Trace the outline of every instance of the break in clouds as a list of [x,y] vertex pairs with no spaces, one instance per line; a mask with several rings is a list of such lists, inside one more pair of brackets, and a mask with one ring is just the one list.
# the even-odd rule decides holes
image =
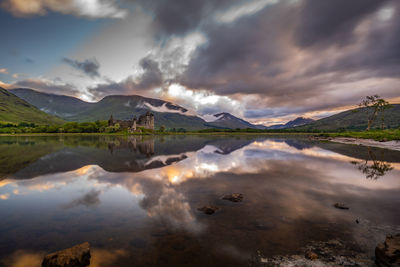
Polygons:
[[[127,36],[137,27],[148,29],[148,35],[143,34],[132,37],[149,39],[151,44],[140,49],[127,49],[119,52],[128,55],[135,54],[139,60],[131,63],[132,67],[123,79],[116,79],[112,73],[103,72],[102,65],[107,65],[107,61],[93,60],[98,55],[90,54],[85,58],[64,57],[63,62],[87,76],[91,82],[86,82],[84,87],[75,85],[64,93],[76,94],[76,86],[82,94],[86,94],[94,100],[112,94],[139,94],[152,97],[162,97],[192,109],[200,115],[206,115],[214,112],[227,111],[254,121],[267,122],[269,118],[276,117],[288,118],[306,114],[317,117],[359,102],[364,95],[377,94],[389,99],[399,98],[400,54],[400,2],[393,0],[307,0],[199,1],[195,0],[103,1],[93,1],[99,5],[99,17],[113,17],[115,25],[129,19],[135,11],[145,15],[142,23],[137,22],[130,27],[124,28]],[[44,10],[79,16],[94,16],[78,6],[65,4],[63,11],[52,7],[52,1],[36,0]],[[9,0],[2,6],[14,14],[21,15],[18,5],[22,0]],[[113,12],[106,16],[100,12],[104,6],[112,7]],[[178,95],[172,94],[171,85],[186,90]],[[75,82],[65,79],[64,87]],[[50,92],[52,88],[37,88]],[[25,83],[19,80],[16,85]]]

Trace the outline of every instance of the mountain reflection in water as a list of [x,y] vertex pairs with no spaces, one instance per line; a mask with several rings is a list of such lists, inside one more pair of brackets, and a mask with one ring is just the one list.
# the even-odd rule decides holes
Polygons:
[[[89,240],[93,249],[92,266],[186,266],[190,265],[207,266],[244,265],[258,250],[267,256],[302,253],[302,249],[311,242],[339,239],[353,246],[367,255],[372,255],[374,247],[390,231],[399,231],[400,217],[398,210],[400,203],[400,152],[314,141],[303,138],[238,136],[232,137],[202,136],[125,137],[105,136],[62,136],[58,137],[0,137],[0,234],[0,264],[10,265],[26,259],[39,263],[43,254]],[[221,199],[222,195],[236,192],[244,194],[243,203],[232,203]],[[196,210],[205,205],[215,205],[220,209],[210,217]],[[346,212],[331,207],[334,202],[345,202],[351,209]],[[364,171],[365,166],[378,170],[371,176],[371,171]],[[360,225],[354,223],[355,218],[361,221]]]

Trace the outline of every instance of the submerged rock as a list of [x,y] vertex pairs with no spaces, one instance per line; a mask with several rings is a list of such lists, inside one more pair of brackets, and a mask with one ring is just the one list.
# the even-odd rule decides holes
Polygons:
[[395,236],[388,235],[386,238],[385,242],[383,243],[378,244],[375,250],[375,254],[376,262],[379,266],[400,266],[400,234],[398,234]]
[[314,252],[310,250],[308,251],[306,251],[305,256],[306,258],[310,260],[314,260],[318,259],[318,255]]
[[73,247],[62,250],[46,255],[42,263],[42,267],[85,267],[89,265],[91,256],[90,253],[90,246],[88,242],[83,243]]
[[239,193],[232,193],[234,194],[225,195],[221,198],[224,200],[228,200],[234,202],[241,202],[243,199],[243,194]]
[[349,207],[342,203],[335,203],[334,206],[335,208],[340,209],[348,210],[349,208]]
[[215,206],[204,206],[200,208],[198,208],[198,210],[203,212],[204,213],[208,215],[211,215],[215,213],[215,210],[216,212],[219,208]]

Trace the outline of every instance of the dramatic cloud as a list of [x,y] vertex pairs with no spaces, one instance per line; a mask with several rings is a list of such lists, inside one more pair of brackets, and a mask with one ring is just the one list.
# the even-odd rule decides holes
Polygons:
[[67,63],[68,64],[74,68],[81,71],[82,72],[92,78],[100,76],[99,71],[100,65],[97,61],[96,59],[87,59],[84,61],[80,61],[67,58],[63,58],[63,62]]
[[113,94],[133,94],[144,90],[153,89],[162,85],[163,79],[162,72],[160,71],[158,63],[151,59],[146,57],[142,59],[139,63],[142,73],[136,78],[130,76],[122,81],[118,82],[108,81],[108,83],[99,84],[95,87],[89,88],[89,92],[98,98],[106,95]]
[[265,7],[265,6],[278,3],[281,0],[254,0],[250,1],[246,1],[240,5],[236,5],[231,7],[227,10],[222,10],[224,11],[219,12],[215,15],[215,19],[219,22],[226,23],[230,23],[239,18],[243,16],[246,16],[251,15],[259,11]]
[[40,15],[45,15],[50,11],[65,14],[69,14],[77,16],[82,16],[92,18],[122,18],[127,15],[127,11],[116,6],[115,1],[113,0],[93,0],[89,1],[83,0],[5,0],[1,5],[1,7],[16,16],[21,17]]
[[[285,72],[285,59],[291,48],[287,41],[289,37],[287,29],[292,29],[294,10],[282,4],[270,6],[251,16],[247,16],[228,24],[213,25],[208,28],[206,34],[208,38],[208,42],[198,48],[190,62],[186,71],[183,76],[181,82],[191,88],[205,88],[214,90],[218,93],[226,94],[241,93],[254,93],[263,92],[275,82],[278,76]],[[270,78],[275,79],[273,83]]]
[[241,17],[230,23],[213,24],[203,29],[208,41],[197,48],[186,69],[179,81],[188,88],[213,90],[217,94],[227,95],[240,94],[254,97],[247,105],[245,114],[251,118],[281,116],[285,116],[294,112],[307,112],[338,107],[357,103],[361,97],[374,92],[387,97],[394,97],[398,94],[392,89],[399,86],[400,53],[396,46],[400,45],[399,30],[399,5],[392,1],[338,1],[334,0],[322,1],[288,1],[270,4],[248,16]]
[[143,7],[154,12],[154,23],[162,35],[166,36],[173,35],[179,35],[187,33],[197,27],[208,18],[212,18],[213,15],[220,10],[223,10],[237,3],[241,2],[241,0],[204,0],[200,1],[196,0],[144,0],[140,2]]
[[188,109],[197,113],[197,115],[203,116],[212,114],[216,114],[222,110],[237,115],[242,115],[243,107],[240,102],[230,98],[226,96],[220,96],[215,94],[210,91],[202,90],[191,90],[184,87],[178,84],[172,84],[163,90],[159,92],[155,91],[159,94],[155,95],[164,99],[168,99],[174,102],[179,104]]
[[354,40],[354,31],[359,22],[368,15],[377,10],[377,8],[384,4],[388,0],[354,0],[350,1],[344,0],[326,0],[322,1],[316,0],[303,0],[300,5],[297,26],[295,30],[296,43],[301,46],[311,46],[317,44],[328,46],[334,44],[345,45]]
[[145,89],[160,86],[162,82],[163,78],[157,62],[149,58],[143,58],[139,63],[140,66],[143,70],[144,71],[137,84],[138,89]]
[[[70,1],[47,0],[7,0],[1,5],[14,14],[20,16],[43,14],[50,11],[89,17],[123,17],[126,13],[117,4],[130,9],[130,14],[122,19],[109,22],[79,48],[71,57],[78,60],[64,58],[64,62],[85,74],[79,76],[69,71],[69,67],[63,64],[46,73],[46,77],[62,77],[63,81],[50,86],[40,86],[48,90],[62,90],[64,85],[67,93],[86,97],[87,100],[96,100],[110,94],[137,94],[167,100],[178,104],[203,117],[220,112],[228,112],[256,123],[292,119],[297,116],[310,116],[317,118],[337,112],[356,104],[366,95],[378,94],[389,100],[399,98],[400,74],[400,2],[393,0],[209,0],[124,0],[118,1],[92,0],[92,7],[79,0]],[[86,58],[95,58],[99,60],[81,60]],[[99,71],[101,61],[101,76]]]

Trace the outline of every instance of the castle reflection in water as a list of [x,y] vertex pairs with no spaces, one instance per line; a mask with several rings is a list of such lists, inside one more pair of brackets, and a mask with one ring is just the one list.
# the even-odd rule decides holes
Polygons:
[[151,156],[154,155],[155,151],[154,146],[155,148],[155,139],[153,138],[145,138],[129,136],[126,140],[124,139],[117,139],[112,141],[108,143],[108,148],[112,155],[116,150],[125,149],[127,149],[132,152],[138,152],[142,154],[147,156]]

